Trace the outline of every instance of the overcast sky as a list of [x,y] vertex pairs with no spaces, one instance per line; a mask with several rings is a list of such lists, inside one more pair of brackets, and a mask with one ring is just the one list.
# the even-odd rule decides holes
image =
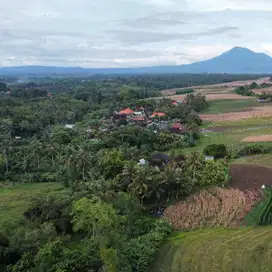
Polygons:
[[272,37],[271,33],[272,17],[272,0],[129,0],[0,0],[0,66],[31,65],[71,66],[94,67],[130,67],[183,64],[208,59],[230,49],[235,46],[242,46],[260,52],[264,52],[272,55]]

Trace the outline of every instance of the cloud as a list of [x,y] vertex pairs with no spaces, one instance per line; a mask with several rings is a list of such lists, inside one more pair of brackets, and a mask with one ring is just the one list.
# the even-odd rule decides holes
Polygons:
[[212,57],[234,46],[244,46],[260,51],[271,52],[272,36],[268,35],[272,19],[272,1],[234,0],[193,0],[98,0],[57,0],[11,0],[7,1],[0,1],[0,64],[6,65],[38,64],[71,66],[102,67],[115,67],[155,65],[164,64],[181,64]]
[[165,42],[173,40],[191,40],[206,36],[221,35],[233,31],[240,30],[236,27],[232,26],[224,26],[226,27],[221,27],[213,29],[205,30],[201,32],[185,33],[165,33],[148,31],[134,30],[116,30],[110,31],[114,38],[119,41],[126,44],[141,44],[148,43]]

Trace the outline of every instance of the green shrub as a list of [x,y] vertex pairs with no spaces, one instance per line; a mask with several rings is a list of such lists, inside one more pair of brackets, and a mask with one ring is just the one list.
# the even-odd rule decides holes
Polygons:
[[248,145],[240,149],[238,153],[239,156],[255,155],[258,154],[265,154],[270,152],[269,148],[264,147],[262,144],[258,143],[254,144]]
[[130,240],[125,248],[126,251],[124,253],[128,259],[131,265],[132,271],[142,272],[149,271],[149,268],[152,261],[156,252],[166,237],[171,233],[172,229],[171,225],[168,222],[161,220],[154,222],[151,232],[147,234],[138,237],[134,239]]
[[192,89],[184,89],[182,90],[178,90],[176,91],[176,95],[180,95],[185,94],[192,93],[195,91]]
[[227,150],[225,145],[223,144],[213,144],[206,146],[203,152],[204,154],[208,156],[212,156],[216,159],[223,158],[227,156]]
[[248,86],[242,86],[237,88],[234,90],[234,94],[235,93],[239,95],[246,96],[255,96],[255,95],[250,89]]

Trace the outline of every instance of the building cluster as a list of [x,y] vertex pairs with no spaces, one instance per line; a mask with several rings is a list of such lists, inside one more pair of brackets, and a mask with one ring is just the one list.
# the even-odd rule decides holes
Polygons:
[[[130,109],[132,108],[127,108],[122,110],[118,112],[114,112],[113,119],[120,121],[127,121],[128,123],[143,126],[145,127],[148,126],[156,125],[164,129],[169,129],[171,132],[176,133],[182,133],[186,132],[186,129],[184,125],[179,122],[169,125],[170,121],[167,120],[167,113],[163,112],[156,111],[150,114],[146,114],[144,107],[136,107],[136,109],[134,110]],[[174,101],[171,103],[174,105],[178,105],[178,102]]]

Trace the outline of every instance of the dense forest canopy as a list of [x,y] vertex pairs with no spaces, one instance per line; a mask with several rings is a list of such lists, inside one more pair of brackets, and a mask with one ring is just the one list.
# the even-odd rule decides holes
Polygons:
[[[0,83],[0,180],[8,185],[56,182],[63,187],[58,194],[50,196],[41,196],[32,200],[31,204],[24,212],[24,221],[3,225],[0,234],[0,267],[5,271],[114,271],[147,271],[154,254],[163,240],[172,229],[168,222],[150,217],[150,212],[159,208],[153,215],[159,216],[163,206],[171,201],[187,195],[195,189],[215,184],[224,186],[228,180],[228,167],[223,147],[212,147],[212,154],[221,151],[214,161],[207,161],[203,154],[176,154],[175,150],[194,146],[199,139],[202,121],[198,113],[208,105],[204,95],[189,93],[182,103],[166,99],[156,100],[151,98],[159,95],[160,89],[226,82],[233,80],[253,78],[248,76],[212,75],[170,75],[168,76],[99,76],[91,78],[36,78],[27,83]],[[133,112],[133,116],[121,114],[123,108]]]

